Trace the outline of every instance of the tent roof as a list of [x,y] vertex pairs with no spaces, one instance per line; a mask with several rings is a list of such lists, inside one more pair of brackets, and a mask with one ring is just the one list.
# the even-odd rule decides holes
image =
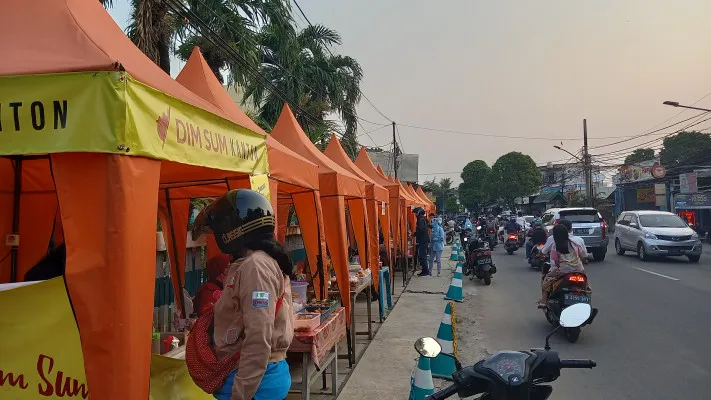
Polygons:
[[431,200],[422,189],[421,185],[420,187],[419,185],[416,191],[416,192],[422,199],[426,201],[429,205],[434,206],[434,204]]
[[[220,110],[232,121],[253,131],[266,135],[264,131],[253,121],[246,114],[232,99],[219,82],[203,57],[198,47],[195,47],[187,62],[175,80],[212,104]],[[303,187],[314,189],[318,188],[318,167],[280,143],[275,138],[268,136],[266,140],[270,165],[270,176],[281,181]]]
[[381,175],[378,171],[370,158],[367,153],[366,149],[362,147],[355,161],[355,165],[362,171],[368,175],[374,182],[386,188],[391,187],[396,187],[395,183],[389,180],[385,177]]
[[408,183],[404,185],[408,191],[408,192],[419,204],[420,205],[425,206],[429,206],[429,204],[419,197],[416,193],[413,187]]
[[318,166],[320,192],[322,196],[335,195],[341,195],[365,198],[365,182],[359,178],[347,171],[318,150],[303,131],[289,107],[285,104],[279,118],[272,131],[272,136],[280,142],[295,152]]
[[97,71],[117,71],[123,69],[136,80],[180,100],[225,118],[220,110],[176,82],[140,51],[122,31],[97,0],[33,0],[17,1],[3,0],[1,7],[4,16],[0,24],[0,37],[13,38],[0,41],[0,52],[3,56],[0,65],[0,76]]
[[367,198],[387,202],[389,198],[389,192],[381,185],[377,184],[373,178],[369,177],[366,173],[356,166],[346,153],[335,134],[333,134],[324,152],[325,155],[345,169],[366,182],[366,190]]

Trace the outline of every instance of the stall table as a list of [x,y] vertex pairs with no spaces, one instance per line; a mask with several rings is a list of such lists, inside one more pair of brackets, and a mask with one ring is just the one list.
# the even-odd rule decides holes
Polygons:
[[[325,387],[325,372],[321,371],[321,367],[326,365],[330,366],[332,377],[332,395],[335,400],[338,388],[338,370],[337,366],[338,344],[346,335],[346,315],[344,307],[339,307],[322,323],[315,329],[308,332],[295,332],[294,337],[288,351],[290,353],[301,353],[302,359],[302,381],[292,383],[290,393],[301,393],[301,399],[308,400],[310,396],[310,387],[317,375],[324,375],[324,389]],[[312,372],[310,370],[311,360],[317,369]]]
[[[351,305],[350,326],[348,352],[349,367],[352,367],[356,361],[356,335],[367,335],[371,341],[373,337],[372,328],[372,294],[371,290],[372,280],[372,275],[367,275],[359,285],[350,289]],[[364,332],[357,332],[355,314],[356,297],[364,291],[366,291],[367,301],[367,319],[368,330]],[[329,291],[329,295],[339,295],[339,291],[335,290],[333,291]]]

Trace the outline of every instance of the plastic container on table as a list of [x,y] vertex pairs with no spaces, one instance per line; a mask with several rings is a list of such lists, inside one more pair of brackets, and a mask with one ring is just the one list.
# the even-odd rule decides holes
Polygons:
[[304,310],[309,313],[315,313],[320,315],[320,321],[323,322],[327,320],[333,311],[335,307],[323,306],[306,306]]
[[293,326],[295,331],[302,332],[306,332],[311,331],[315,329],[320,325],[321,321],[321,315],[316,313],[308,313],[302,312],[300,313],[294,314]]
[[304,304],[308,303],[307,302],[307,293],[308,283],[301,281],[291,281],[292,297],[292,301]]

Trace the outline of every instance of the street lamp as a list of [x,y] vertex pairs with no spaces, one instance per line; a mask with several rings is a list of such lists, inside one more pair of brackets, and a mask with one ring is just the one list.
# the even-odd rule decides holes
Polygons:
[[560,146],[556,145],[552,146],[557,149],[565,152],[573,157],[580,162],[583,162],[579,157],[565,149]]
[[708,109],[690,106],[681,105],[679,102],[671,101],[664,101],[663,104],[666,105],[676,107],[698,110],[707,112],[711,112],[711,109]]

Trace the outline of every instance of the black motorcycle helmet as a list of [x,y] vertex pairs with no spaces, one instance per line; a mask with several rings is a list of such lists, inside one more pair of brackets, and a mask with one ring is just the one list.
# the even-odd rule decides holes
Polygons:
[[425,211],[423,207],[417,207],[413,209],[412,212],[414,214],[417,216],[424,215],[425,213]]
[[203,209],[195,219],[192,234],[193,240],[197,240],[200,235],[210,232],[214,233],[216,242],[222,253],[229,254],[238,258],[245,249],[246,244],[259,238],[272,238],[275,231],[275,219],[272,205],[266,197],[256,191],[245,189],[231,190]]

